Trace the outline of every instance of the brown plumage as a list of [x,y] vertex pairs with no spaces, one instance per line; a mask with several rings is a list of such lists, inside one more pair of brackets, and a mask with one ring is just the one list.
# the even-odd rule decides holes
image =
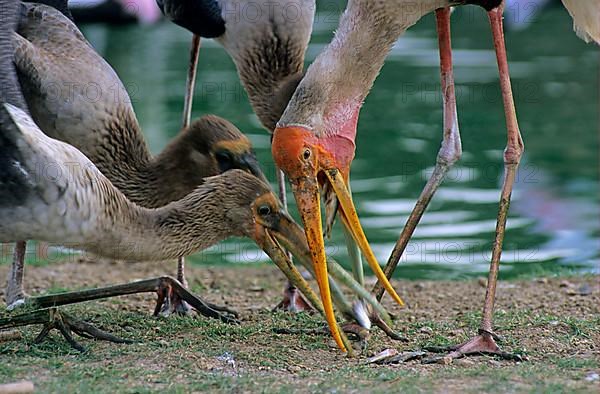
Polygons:
[[[205,116],[194,122],[184,130],[155,158],[150,154],[127,93],[116,73],[104,59],[98,55],[71,20],[52,7],[38,4],[23,4],[18,32],[13,34],[15,43],[14,60],[23,92],[33,118],[47,135],[73,145],[86,155],[111,182],[132,201],[144,207],[156,208],[183,197],[203,182],[204,178],[235,168],[247,170],[266,181],[248,139],[231,123],[216,116]],[[9,283],[8,298],[9,304],[22,297],[23,255],[24,243],[19,243]],[[178,276],[185,282],[182,264]]]
[[158,207],[186,195],[205,178],[232,168],[246,169],[265,180],[248,139],[230,122],[215,116],[206,116],[194,122],[184,130],[155,158],[150,154],[127,93],[116,73],[104,59],[98,55],[74,24],[57,10],[48,6],[36,4],[25,4],[16,39],[15,63],[26,100],[34,120],[47,135],[73,145],[81,151],[132,201],[147,207]]

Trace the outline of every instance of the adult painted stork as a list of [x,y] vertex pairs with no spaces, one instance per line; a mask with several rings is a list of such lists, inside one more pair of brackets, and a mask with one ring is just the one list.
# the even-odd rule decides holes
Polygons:
[[[318,282],[322,295],[328,293],[327,272],[320,214],[319,187],[326,186],[339,199],[339,209],[342,222],[357,242],[363,254],[376,274],[382,286],[392,294],[397,302],[401,303],[373,255],[357,217],[348,188],[350,165],[354,157],[356,132],[359,110],[383,64],[387,54],[398,37],[424,15],[436,11],[440,47],[441,73],[444,108],[444,125],[443,140],[434,171],[411,214],[390,260],[400,255],[425,209],[449,168],[462,155],[456,112],[451,60],[449,6],[468,3],[482,6],[488,11],[500,74],[500,81],[507,124],[508,141],[504,156],[505,174],[482,323],[479,335],[452,354],[476,351],[499,352],[492,331],[492,318],[497,274],[509,202],[516,171],[523,149],[512,96],[502,26],[502,5],[500,0],[455,1],[437,0],[422,0],[417,2],[405,0],[349,0],[332,41],[309,68],[291,100],[275,131],[272,148],[275,161],[290,179],[313,254],[313,263],[318,269]],[[339,346],[343,349],[330,303],[325,308],[332,333]],[[386,270],[389,276],[393,270],[391,264]]]
[[[507,127],[507,144],[504,154],[505,175],[503,180],[497,224],[481,325],[478,336],[452,350],[451,357],[483,351],[502,354],[495,342],[492,330],[492,319],[498,270],[510,198],[516,172],[523,150],[523,144],[518,126],[511,89],[502,23],[503,3],[499,0],[453,1],[428,0],[412,1],[349,0],[333,40],[310,67],[296,91],[276,129],[273,142],[273,154],[276,162],[290,178],[313,253],[313,263],[323,271],[320,277],[325,278],[324,253],[320,215],[318,188],[323,185],[329,192],[333,191],[339,201],[343,224],[356,240],[380,279],[374,290],[380,298],[388,284],[384,281],[361,228],[348,189],[350,164],[354,156],[356,129],[359,111],[391,47],[401,33],[419,20],[422,16],[435,10],[439,37],[443,107],[443,139],[435,168],[407,222],[391,255],[385,270],[386,277],[390,277],[423,213],[448,170],[461,157],[461,144],[457,119],[451,56],[449,6],[464,4],[477,4],[486,9],[489,17],[497,59]],[[600,27],[600,3],[594,0],[580,1],[562,0],[573,17],[576,32],[584,39],[598,41]],[[332,333],[336,338],[336,327],[330,305],[325,305]],[[319,280],[320,292],[327,293],[327,280]],[[328,196],[329,201],[336,199]]]

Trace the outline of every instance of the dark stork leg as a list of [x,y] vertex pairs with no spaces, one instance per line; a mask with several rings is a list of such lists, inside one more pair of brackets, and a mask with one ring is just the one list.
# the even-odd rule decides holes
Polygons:
[[[461,156],[462,152],[457,115],[456,102],[452,64],[450,28],[450,12],[449,8],[436,9],[436,15],[439,44],[443,109],[443,141],[437,157],[435,168],[430,178],[426,184],[409,217],[389,258],[384,271],[389,280],[392,276],[394,271],[414,231],[433,196],[451,167]],[[384,293],[383,285],[378,281],[372,290],[380,301]]]
[[[492,354],[506,359],[521,360],[520,356],[501,351],[496,342],[498,338],[493,332],[492,321],[495,298],[497,278],[510,200],[517,169],[524,147],[518,125],[511,86],[505,46],[502,22],[503,2],[500,6],[488,12],[498,64],[500,82],[507,128],[507,144],[504,154],[504,176],[497,219],[497,223],[488,278],[488,282],[485,299],[481,324],[478,335],[463,344],[453,347],[451,352],[446,357],[457,358],[472,354]],[[436,362],[437,358],[426,360],[426,362]]]
[[226,307],[209,303],[191,293],[175,279],[171,277],[165,276],[157,278],[144,280],[130,283],[86,290],[28,298],[25,303],[32,308],[40,308],[33,311],[0,319],[0,330],[4,329],[36,324],[44,324],[44,328],[36,340],[36,343],[46,337],[50,330],[57,328],[74,348],[84,352],[83,347],[74,340],[71,334],[71,330],[83,337],[93,338],[120,343],[130,343],[131,341],[121,339],[96,328],[89,324],[75,319],[62,312],[58,312],[57,307],[65,305],[118,296],[148,292],[155,292],[158,297],[154,313],[155,317],[159,315],[164,303],[176,298],[186,302],[202,315],[220,320],[227,323],[238,323],[238,313]]
[[201,37],[197,35],[193,35],[190,52],[190,62],[188,68],[188,72],[186,84],[186,90],[182,122],[183,129],[184,128],[188,127],[191,121],[191,116],[193,99],[197,70],[201,40]]
[[[200,46],[201,42],[201,37],[197,35],[193,35],[190,52],[190,60],[186,84],[186,90],[184,102],[184,107],[182,121],[182,128],[184,129],[188,127],[191,121],[191,117],[193,100]],[[177,299],[173,299],[163,305],[170,307],[160,312],[166,316],[174,312],[185,316],[191,312],[191,307],[184,301]],[[185,277],[185,257],[178,258],[177,279],[184,287],[188,288],[188,283]]]
[[20,305],[24,304],[26,295],[23,288],[24,266],[24,262],[26,250],[26,241],[19,241],[15,243],[13,255],[13,260],[11,268],[9,272],[5,297],[6,304],[8,309],[11,310]]
[[0,319],[0,327],[17,327],[36,324],[42,324],[43,328],[34,341],[34,343],[41,343],[48,335],[52,329],[57,329],[71,346],[77,350],[84,352],[87,350],[73,338],[72,331],[82,337],[108,341],[115,343],[133,343],[133,341],[117,337],[102,330],[98,329],[87,323],[76,319],[65,313],[60,311],[56,308],[46,308],[6,318]]

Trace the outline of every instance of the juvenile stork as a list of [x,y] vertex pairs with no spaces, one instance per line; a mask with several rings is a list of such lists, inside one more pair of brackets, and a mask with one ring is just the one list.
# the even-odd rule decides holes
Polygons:
[[[14,59],[23,93],[34,120],[47,135],[73,145],[82,152],[132,201],[144,207],[156,208],[183,197],[203,182],[205,178],[236,168],[245,170],[266,181],[248,138],[227,120],[211,115],[202,117],[183,130],[157,157],[151,155],[127,93],[119,77],[108,63],[98,55],[65,13],[66,4],[54,1],[61,11],[47,5],[24,3],[17,33],[7,38],[15,42]],[[23,299],[23,260],[25,244],[18,241],[7,290],[7,304],[11,305]],[[98,88],[98,100],[89,100],[89,87]],[[185,277],[182,268],[178,273],[178,279],[185,284]]]

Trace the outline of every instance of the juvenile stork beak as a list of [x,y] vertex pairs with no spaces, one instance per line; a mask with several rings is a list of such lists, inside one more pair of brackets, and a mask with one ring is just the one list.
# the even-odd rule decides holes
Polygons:
[[319,287],[327,321],[331,332],[340,349],[345,350],[335,319],[329,286],[321,215],[319,187],[327,183],[331,186],[339,202],[339,211],[341,219],[377,277],[398,304],[405,305],[387,279],[372,251],[361,226],[348,188],[349,170],[354,153],[354,142],[340,135],[319,137],[305,128],[297,126],[276,128],[272,145],[273,156],[277,164],[289,177],[301,217],[304,225],[314,267],[316,279]]
[[241,159],[242,168],[246,167],[245,168],[251,173],[264,182],[265,182],[268,186],[269,182],[261,168],[259,163],[256,157],[253,153],[245,153]]

